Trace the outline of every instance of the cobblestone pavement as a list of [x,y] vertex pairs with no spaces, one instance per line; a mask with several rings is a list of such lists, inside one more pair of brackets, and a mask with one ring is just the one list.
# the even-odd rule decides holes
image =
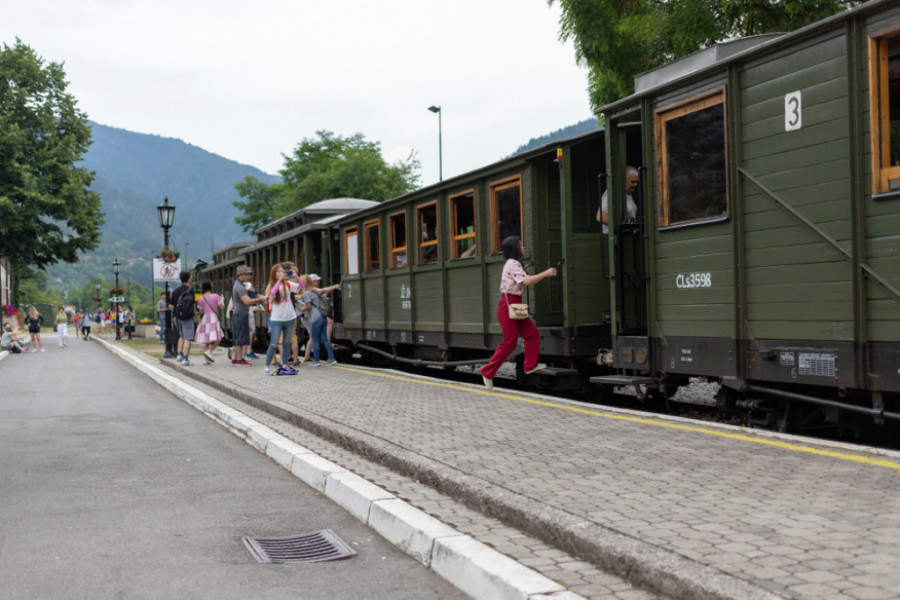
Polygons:
[[[294,428],[289,436],[400,494],[416,505],[588,597],[644,598],[653,596],[625,585],[589,564],[593,563],[638,583],[678,595],[661,574],[667,570],[674,578],[690,578],[690,565],[697,565],[697,579],[720,576],[778,596],[809,599],[872,599],[900,597],[900,458],[851,449],[819,446],[807,440],[788,441],[736,430],[647,417],[529,394],[494,392],[470,385],[444,383],[400,373],[342,366],[314,369],[302,366],[297,377],[263,377],[261,367],[232,367],[223,354],[215,365],[173,369],[276,413],[380,462],[414,472],[412,465],[423,465],[423,479],[476,507],[544,540],[539,541],[418,486],[406,490],[409,480]],[[718,589],[707,597],[741,596]],[[549,540],[563,550],[543,546]]]

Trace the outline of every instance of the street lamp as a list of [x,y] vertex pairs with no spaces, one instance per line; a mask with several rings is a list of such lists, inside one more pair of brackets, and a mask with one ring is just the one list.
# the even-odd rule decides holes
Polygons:
[[185,265],[185,270],[190,270],[189,268],[188,253],[189,242],[185,242],[184,256],[184,260],[183,264]]
[[118,301],[119,287],[119,280],[120,264],[117,258],[115,258],[112,264],[113,270],[115,277],[115,288],[113,298],[111,298],[111,302],[113,309],[113,318],[115,321],[116,335],[115,339],[120,340],[121,338],[121,334],[119,326]]
[[439,181],[442,181],[442,133],[441,118],[442,114],[440,106],[433,106],[428,107],[428,110],[438,115],[439,123]]
[[[164,358],[172,358],[176,356],[174,349],[174,344],[172,326],[172,317],[169,303],[171,299],[169,291],[169,284],[168,279],[165,282],[166,311],[165,312],[165,351]],[[173,226],[174,220],[175,206],[169,204],[168,198],[166,196],[162,205],[157,206],[159,222],[164,231],[164,248],[168,250],[169,240],[168,230]]]

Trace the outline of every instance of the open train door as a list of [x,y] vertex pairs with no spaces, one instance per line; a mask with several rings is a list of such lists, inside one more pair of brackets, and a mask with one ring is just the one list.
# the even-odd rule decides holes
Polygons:
[[[653,207],[648,205],[645,199],[653,196],[643,193],[648,188],[643,167],[641,129],[639,118],[613,122],[609,127],[611,166],[610,186],[607,193],[610,197],[609,231],[613,234],[612,245],[613,295],[615,327],[613,341],[613,366],[618,369],[645,371],[651,366],[651,347],[648,334],[648,274],[647,267],[646,226],[653,216]],[[629,181],[635,179],[633,170],[637,170],[637,183],[631,191],[630,196],[634,204],[629,211]]]

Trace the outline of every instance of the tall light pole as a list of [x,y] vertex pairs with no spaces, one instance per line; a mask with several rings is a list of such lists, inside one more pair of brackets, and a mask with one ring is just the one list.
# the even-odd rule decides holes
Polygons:
[[184,257],[184,261],[185,269],[183,270],[190,270],[189,265],[188,257],[188,253],[189,241],[185,242]]
[[115,258],[112,264],[113,270],[115,277],[115,285],[114,298],[112,303],[113,305],[113,318],[115,322],[116,334],[115,340],[121,339],[121,333],[119,327],[118,303],[119,285],[119,280],[120,264],[117,258]]
[[[168,278],[165,282],[165,295],[166,301],[165,322],[165,351],[164,358],[172,358],[176,356],[174,349],[174,342],[172,334],[172,317],[170,308],[169,307],[171,302]],[[168,230],[173,226],[174,220],[175,206],[169,204],[168,198],[166,196],[162,205],[158,205],[157,209],[160,226],[164,231],[164,249],[168,250],[169,238]]]
[[428,109],[428,110],[438,115],[439,123],[439,181],[442,181],[442,131],[441,118],[442,114],[441,107],[432,105]]

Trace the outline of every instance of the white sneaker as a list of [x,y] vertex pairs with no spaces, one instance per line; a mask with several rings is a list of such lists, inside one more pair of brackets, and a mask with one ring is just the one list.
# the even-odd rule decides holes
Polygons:
[[332,360],[327,361],[326,365],[329,366],[337,365],[338,363],[339,362],[334,359],[330,359]]
[[313,367],[321,367],[321,363],[317,361],[313,362],[308,366]]
[[203,354],[206,359],[211,363],[215,362],[212,355],[211,351],[204,351]]
[[484,386],[489,390],[493,390],[493,384],[492,380],[484,376],[482,376]]
[[264,370],[264,376],[270,376],[271,374],[270,368],[268,367],[267,366]]
[[44,351],[44,349],[42,348],[40,348],[40,352],[43,353]]
[[185,356],[181,362],[182,366],[191,366],[191,364],[188,358],[186,357]]

